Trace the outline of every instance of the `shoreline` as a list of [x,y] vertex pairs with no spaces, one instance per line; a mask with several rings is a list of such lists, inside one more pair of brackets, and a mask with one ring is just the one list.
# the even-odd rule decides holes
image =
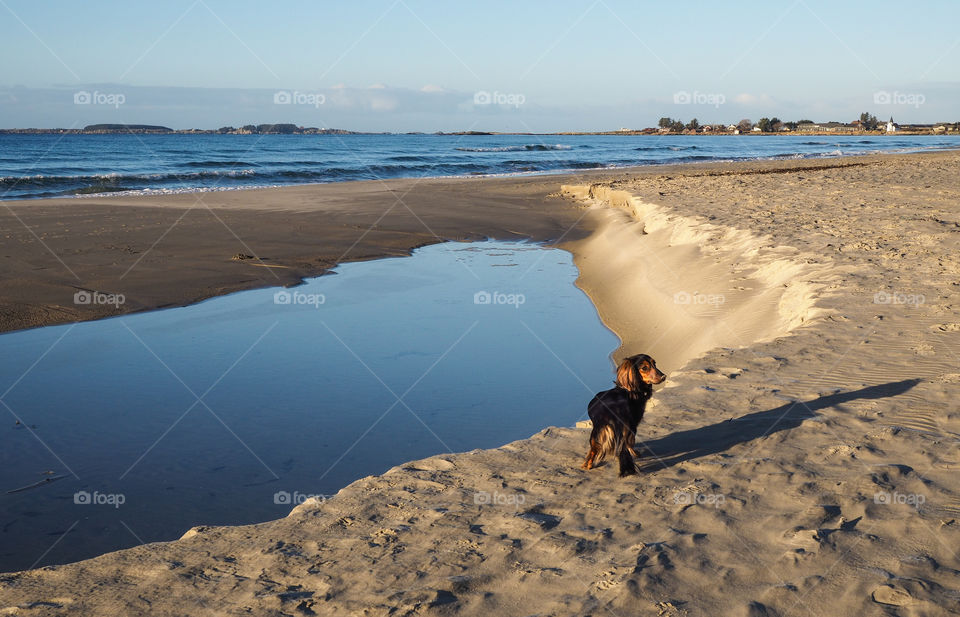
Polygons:
[[127,197],[160,197],[172,195],[189,195],[197,193],[212,193],[255,190],[267,190],[291,187],[314,187],[354,182],[421,181],[426,180],[478,180],[504,178],[534,178],[539,176],[574,175],[586,172],[605,172],[634,171],[651,167],[664,167],[676,165],[693,165],[711,163],[724,165],[731,164],[794,160],[803,161],[840,159],[861,157],[931,153],[951,151],[959,148],[938,147],[934,148],[876,151],[865,154],[835,154],[831,153],[782,155],[767,157],[750,157],[727,159],[720,158],[707,161],[693,161],[677,163],[653,163],[641,165],[611,165],[587,169],[567,168],[517,172],[442,175],[436,176],[401,176],[370,180],[335,180],[327,182],[308,182],[289,184],[272,184],[245,186],[176,188],[170,189],[136,189],[96,193],[85,193],[55,197],[36,197],[32,198],[0,199],[0,203],[64,200],[107,199]]
[[[486,186],[483,196],[458,194],[481,210],[460,210],[444,223],[519,235],[525,228],[482,218],[509,214],[549,240],[566,221],[577,223],[558,245],[574,253],[582,287],[623,343],[621,354],[653,349],[669,380],[656,393],[637,439],[647,449],[640,482],[619,480],[607,464],[589,473],[578,469],[588,434],[582,429],[548,428],[531,438],[490,450],[429,457],[353,483],[331,499],[306,501],[283,519],[242,527],[194,527],[179,541],[141,546],[78,563],[0,576],[0,609],[11,614],[102,614],[149,611],[154,614],[318,613],[341,610],[372,615],[435,611],[449,614],[646,612],[663,615],[828,613],[839,608],[850,614],[946,614],[960,609],[960,571],[953,548],[960,544],[960,489],[955,481],[960,418],[950,405],[960,394],[955,349],[960,349],[956,280],[960,267],[955,177],[960,153],[870,156],[811,167],[802,161],[763,164],[683,166],[531,181],[515,186]],[[271,203],[271,214],[304,213],[304,196],[288,190],[290,204]],[[441,203],[463,188],[428,184]],[[252,205],[228,202],[215,205],[217,212],[253,210]],[[912,294],[925,302],[907,306],[891,299]],[[400,252],[408,235],[389,248]],[[698,303],[698,295],[724,301]],[[482,208],[493,197],[500,207]]]
[[601,131],[520,132],[475,131],[399,132],[370,132],[341,129],[320,129],[316,127],[299,127],[293,132],[254,132],[237,130],[221,132],[217,129],[172,129],[165,127],[140,128],[114,129],[97,129],[93,130],[57,128],[0,128],[0,135],[36,135],[59,134],[82,135],[300,135],[315,136],[332,135],[336,136],[355,135],[408,135],[457,136],[461,135],[482,136],[593,136],[597,135],[612,136],[652,136],[661,137],[665,135],[736,136],[862,136],[934,135],[939,136],[956,134],[955,126],[959,123],[948,122],[939,124],[951,127],[937,133],[934,128],[938,123],[912,125],[920,128],[899,129],[893,132],[882,130],[859,130],[852,127],[840,130],[823,130],[762,132],[756,131],[737,133],[728,130],[662,133],[656,128]]
[[[878,154],[846,157],[668,164],[517,176],[412,178],[295,185],[257,189],[172,194],[14,200],[0,202],[7,215],[2,231],[25,256],[8,256],[0,265],[0,333],[190,304],[215,296],[253,288],[297,285],[306,278],[327,274],[337,263],[409,255],[411,250],[434,242],[483,238],[526,239],[545,242],[577,240],[592,232],[581,213],[559,198],[559,184],[610,181],[635,176],[765,173],[786,173],[798,169],[814,170],[877,163],[892,157],[935,156],[949,150],[909,154]],[[84,291],[124,296],[125,304],[117,307],[75,304],[73,294]],[[323,249],[304,236],[310,233],[323,239]],[[216,245],[194,246],[192,235]],[[131,214],[137,226],[127,225]],[[475,192],[463,195],[463,187]]]

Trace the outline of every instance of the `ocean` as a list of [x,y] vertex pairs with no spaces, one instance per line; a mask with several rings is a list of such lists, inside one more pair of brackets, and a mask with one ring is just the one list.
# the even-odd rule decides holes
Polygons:
[[97,135],[0,134],[0,200],[64,197],[83,197],[110,193],[147,194],[227,190],[312,183],[394,178],[526,174],[671,163],[829,157],[890,152],[910,152],[960,147],[959,136],[759,136],[493,135]]

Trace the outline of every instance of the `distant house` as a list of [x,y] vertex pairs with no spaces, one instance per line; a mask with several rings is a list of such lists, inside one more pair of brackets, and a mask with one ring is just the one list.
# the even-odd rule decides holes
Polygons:
[[752,132],[756,132],[757,133],[762,132],[762,130],[760,127],[756,126],[754,126],[752,130]]
[[837,122],[828,122],[820,125],[820,130],[827,132],[835,132],[849,130],[853,128],[843,123]]
[[892,133],[896,132],[899,128],[899,126],[893,121],[892,116],[886,125],[886,132],[888,133]]
[[851,124],[847,124],[840,122],[827,122],[825,123],[803,123],[798,125],[796,130],[799,132],[842,132],[855,130],[859,129],[859,121],[857,125]]

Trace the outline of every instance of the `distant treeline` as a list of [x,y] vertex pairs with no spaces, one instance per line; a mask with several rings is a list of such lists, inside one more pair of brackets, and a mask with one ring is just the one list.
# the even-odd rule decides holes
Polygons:
[[830,132],[845,134],[853,134],[861,132],[880,132],[885,133],[902,132],[939,134],[960,132],[960,123],[910,124],[901,125],[894,122],[892,116],[888,122],[881,121],[874,115],[864,111],[859,118],[847,123],[835,121],[816,123],[808,119],[793,121],[783,121],[776,117],[762,117],[755,123],[748,119],[743,119],[735,124],[701,124],[696,117],[687,122],[669,117],[660,118],[657,126],[634,131],[625,129],[620,132],[633,132],[649,134],[697,134],[701,133],[724,134],[800,132],[805,133]]
[[135,124],[95,124],[84,127],[83,132],[135,132],[139,133],[156,132],[171,132],[174,130],[167,127],[155,125]]
[[355,134],[356,132],[343,129],[322,129],[315,127],[303,127],[288,123],[273,124],[245,125],[238,128],[227,126],[219,128],[215,132],[221,134]]

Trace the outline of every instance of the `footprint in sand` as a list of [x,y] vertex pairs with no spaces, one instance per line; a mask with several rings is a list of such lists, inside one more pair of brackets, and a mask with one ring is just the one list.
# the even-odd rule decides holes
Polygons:
[[904,590],[890,585],[883,585],[876,588],[872,593],[872,597],[875,602],[882,604],[897,606],[904,606],[912,603],[913,599],[911,595]]
[[620,581],[608,580],[602,580],[595,583],[595,586],[598,591],[605,591],[614,587],[618,585]]
[[934,381],[941,383],[960,383],[960,373],[945,373],[938,376]]
[[821,541],[815,529],[800,529],[785,538],[790,545],[797,549],[801,549],[806,553],[817,553],[820,547]]
[[960,331],[960,323],[949,323],[945,324],[941,324],[930,327],[943,332],[955,332]]

